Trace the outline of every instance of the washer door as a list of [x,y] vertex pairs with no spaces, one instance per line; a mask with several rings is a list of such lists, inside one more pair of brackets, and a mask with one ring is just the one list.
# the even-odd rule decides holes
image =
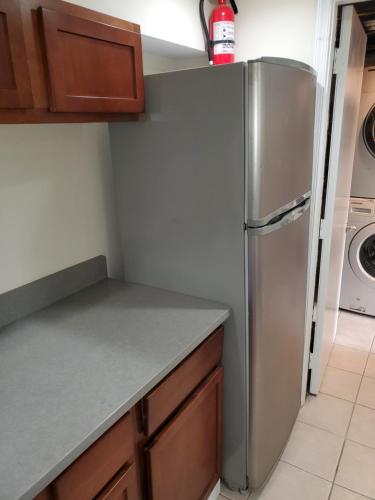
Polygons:
[[375,223],[372,223],[358,231],[351,242],[349,250],[349,259],[350,265],[357,278],[361,280],[365,284],[375,289]]
[[375,104],[370,110],[365,119],[363,125],[363,139],[367,149],[371,155],[375,157]]

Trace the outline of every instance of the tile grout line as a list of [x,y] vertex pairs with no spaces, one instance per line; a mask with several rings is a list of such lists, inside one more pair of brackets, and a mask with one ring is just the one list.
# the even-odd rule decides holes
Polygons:
[[[369,352],[368,349],[360,348],[352,345],[342,344],[338,343],[340,342],[334,342],[334,346],[337,346],[344,347],[348,349],[352,349],[359,352],[367,353]],[[374,340],[373,340],[371,344],[370,351],[373,344]],[[375,340],[375,337],[374,338]]]
[[[365,368],[361,376],[361,378],[357,391],[353,405],[350,418],[347,427],[344,438],[344,440],[340,455],[337,464],[333,480],[333,484],[335,484],[335,482],[342,457],[346,444],[348,434],[353,417],[358,396],[362,382],[365,370],[367,365],[367,361],[369,356],[369,351],[368,353]],[[370,348],[371,350],[372,345],[372,343]]]
[[[321,391],[319,391],[319,394],[323,394],[323,395],[332,397],[341,400],[339,401],[344,401],[348,403],[355,404],[355,399],[354,401],[342,398],[342,397],[332,395],[332,394]],[[342,370],[340,371],[344,371],[346,370]],[[350,373],[352,372],[348,372],[346,373]],[[357,375],[359,375],[358,373]]]
[[290,466],[305,473],[306,474],[313,476],[330,484],[332,484],[332,481],[317,474],[306,470],[301,467],[294,464],[292,464],[288,462],[284,459],[280,459],[279,462],[281,462]]
[[[308,423],[302,420],[299,420],[299,418],[297,418],[297,422],[298,422],[311,427],[318,430],[325,432],[326,432],[332,435],[340,438],[345,439],[346,433],[346,432],[343,434],[338,434],[329,430],[310,423]],[[350,404],[354,407],[354,403],[348,401],[337,398],[335,399],[339,399],[341,401],[345,401]],[[353,410],[352,408],[351,413],[352,415]],[[346,426],[349,427],[349,424]],[[349,422],[350,424],[350,419]]]
[[367,367],[368,361],[370,357],[375,340],[375,336],[374,334],[370,348],[367,353],[367,357],[365,365],[358,388],[352,409],[351,415],[347,427],[342,448],[336,468],[332,484],[331,491],[329,498],[330,499],[332,495],[333,490],[337,476],[341,461],[347,441],[352,441],[348,439],[349,428],[352,422],[353,417],[356,406],[358,403],[358,398]]

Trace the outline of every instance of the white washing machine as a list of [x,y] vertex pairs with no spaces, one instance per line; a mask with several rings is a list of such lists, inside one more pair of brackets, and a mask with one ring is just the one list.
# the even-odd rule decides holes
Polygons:
[[364,72],[359,117],[359,125],[357,133],[356,146],[353,169],[353,174],[351,190],[351,197],[375,198],[375,67],[365,67]]
[[348,222],[348,229],[346,238],[345,257],[343,271],[340,304],[341,308],[373,316],[375,316],[375,199],[357,198],[351,198]]

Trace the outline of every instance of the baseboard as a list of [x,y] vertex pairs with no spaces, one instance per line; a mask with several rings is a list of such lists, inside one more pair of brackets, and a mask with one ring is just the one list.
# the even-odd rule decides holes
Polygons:
[[210,495],[207,500],[217,500],[220,494],[220,479],[216,484]]

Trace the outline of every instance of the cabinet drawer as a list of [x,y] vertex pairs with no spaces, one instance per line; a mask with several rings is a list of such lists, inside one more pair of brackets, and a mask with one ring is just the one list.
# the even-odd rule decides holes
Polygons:
[[43,20],[43,29],[49,80],[51,111],[64,112],[142,112],[144,107],[144,96],[141,39],[140,34],[102,22],[82,18],[47,8],[41,8],[40,12]]
[[222,406],[223,384],[223,368],[218,368],[194,393],[172,420],[160,433],[146,450],[149,484],[149,489],[152,500],[203,500],[208,497],[221,474],[222,446]]
[[139,498],[137,480],[136,469],[134,463],[130,467],[122,469],[115,477],[110,483],[94,500],[138,500]]
[[164,380],[143,399],[143,408],[145,413],[146,435],[149,436],[155,432],[160,426],[178,407],[204,379],[220,362],[222,357],[223,348],[224,328],[220,327]]
[[132,421],[128,413],[100,438],[63,473],[52,484],[53,497],[62,500],[92,500],[107,484],[126,463],[133,459],[134,451],[134,443]]

